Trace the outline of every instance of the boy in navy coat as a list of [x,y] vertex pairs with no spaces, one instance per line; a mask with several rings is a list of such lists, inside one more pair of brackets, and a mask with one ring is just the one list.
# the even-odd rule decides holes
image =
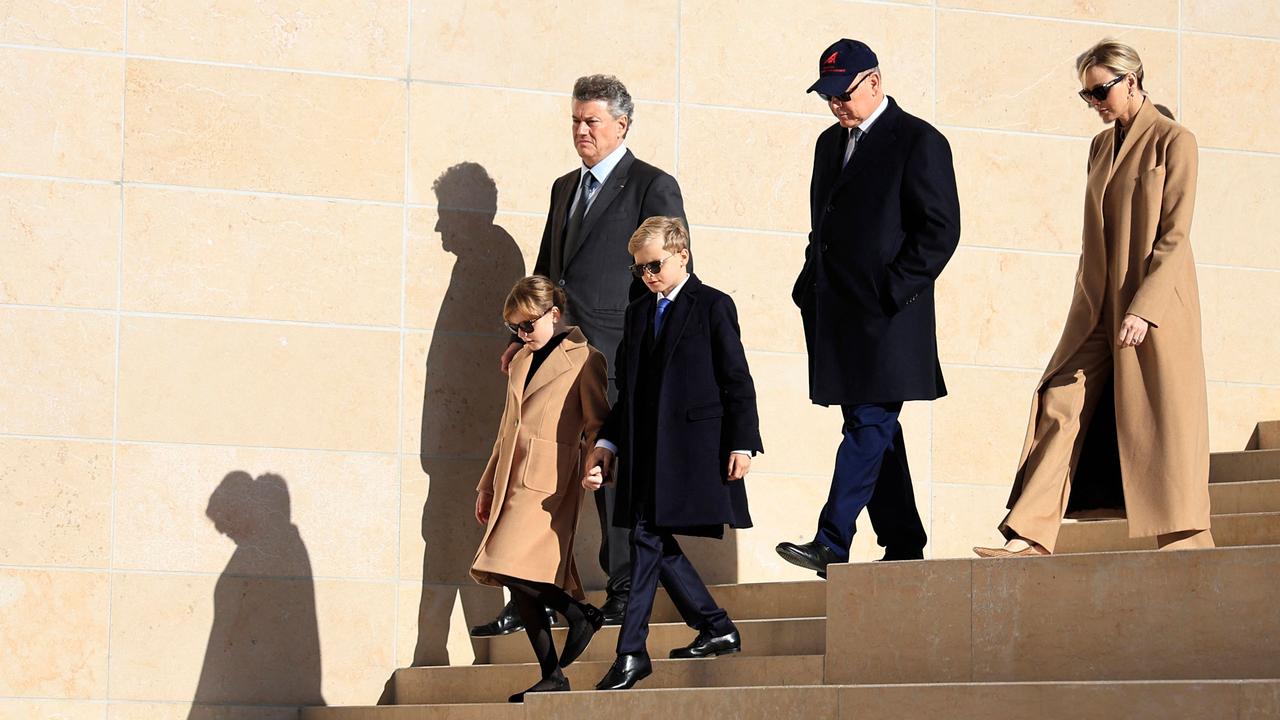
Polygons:
[[623,337],[615,359],[618,399],[602,429],[582,484],[593,491],[609,480],[605,475],[616,452],[620,467],[614,524],[631,526],[631,597],[620,631],[615,662],[596,689],[628,689],[652,672],[647,647],[648,625],[658,582],[662,584],[686,623],[699,633],[689,645],[670,651],[673,658],[709,657],[741,650],[740,635],[724,609],[718,606],[676,540],[676,534],[722,538],[724,527],[751,527],[744,482],[754,453],[762,452],[754,386],[743,349],[734,303],[728,295],[702,283],[689,270],[688,232],[679,218],[650,217],[634,232],[628,247],[635,261],[630,270],[643,281],[651,293],[631,303],[625,311]]

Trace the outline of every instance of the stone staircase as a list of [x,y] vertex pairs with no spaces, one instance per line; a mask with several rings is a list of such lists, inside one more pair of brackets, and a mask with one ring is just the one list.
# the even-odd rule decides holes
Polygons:
[[630,692],[590,691],[612,661],[616,629],[605,628],[567,673],[576,692],[531,695],[523,706],[505,703],[506,696],[527,686],[538,676],[523,633],[488,640],[489,665],[405,668],[394,673],[395,706],[305,708],[300,720],[550,720],[556,718],[836,718],[852,720],[1035,718],[1202,718],[1206,720],[1280,718],[1280,422],[1260,423],[1247,451],[1214,454],[1211,465],[1213,528],[1218,549],[1159,553],[1146,541],[1130,541],[1123,521],[1066,523],[1059,540],[1063,553],[1045,558],[985,560],[963,559],[833,565],[828,580],[730,585],[712,588],[743,633],[743,654],[703,660],[664,660],[665,651],[693,638],[663,595],[655,607],[650,638],[655,673]]

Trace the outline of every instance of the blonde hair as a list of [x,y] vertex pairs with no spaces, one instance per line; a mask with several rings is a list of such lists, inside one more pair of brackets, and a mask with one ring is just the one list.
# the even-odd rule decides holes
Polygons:
[[1112,39],[1104,39],[1079,55],[1076,61],[1077,76],[1081,77],[1093,66],[1102,66],[1119,75],[1132,73],[1136,76],[1138,90],[1143,91],[1144,69],[1139,55],[1133,47]]
[[503,315],[507,321],[512,322],[541,317],[554,307],[558,307],[563,315],[567,308],[567,297],[565,291],[544,276],[534,275],[523,278],[515,283],[504,302]]
[[645,220],[632,235],[628,243],[628,252],[633,255],[652,241],[661,240],[664,250],[673,253],[689,249],[689,235],[684,223],[680,218],[663,216],[654,216]]

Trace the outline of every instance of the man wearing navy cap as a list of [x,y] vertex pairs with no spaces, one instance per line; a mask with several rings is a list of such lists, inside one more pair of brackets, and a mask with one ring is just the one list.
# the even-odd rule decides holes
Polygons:
[[959,206],[949,143],[932,125],[903,111],[884,91],[878,60],[867,44],[845,38],[826,49],[819,58],[819,79],[807,90],[824,99],[837,121],[817,139],[811,185],[811,228],[805,263],[792,291],[802,313],[808,353],[811,402],[824,406],[840,405],[844,421],[829,497],[821,512],[814,541],[805,544],[779,543],[776,551],[787,561],[825,576],[828,563],[847,562],[857,516],[867,506],[886,560],[920,559],[927,539],[914,501],[899,415],[904,401],[937,399],[946,393],[937,352],[933,286],[959,242]]

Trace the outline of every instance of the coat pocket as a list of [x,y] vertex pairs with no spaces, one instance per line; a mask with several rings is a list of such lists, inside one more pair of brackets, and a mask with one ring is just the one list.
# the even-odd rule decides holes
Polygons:
[[690,408],[687,412],[687,419],[690,421],[697,421],[723,417],[724,411],[722,404],[718,403],[714,403]]
[[524,487],[543,494],[554,494],[558,491],[561,481],[573,473],[578,463],[579,448],[577,444],[560,443],[550,440],[531,438],[528,455],[525,460],[521,477],[521,482]]

